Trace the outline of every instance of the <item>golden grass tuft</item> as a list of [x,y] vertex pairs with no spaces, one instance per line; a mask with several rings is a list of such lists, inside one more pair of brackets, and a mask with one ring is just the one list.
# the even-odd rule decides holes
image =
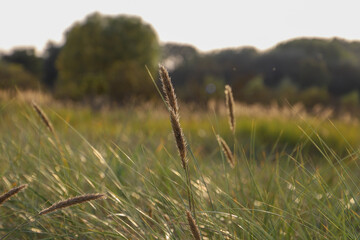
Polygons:
[[194,239],[199,240],[201,239],[200,232],[198,228],[194,219],[189,211],[186,211],[187,218],[190,228],[191,231],[194,238]]
[[66,208],[73,205],[82,203],[98,199],[103,198],[106,196],[103,194],[95,193],[97,194],[88,194],[79,196],[62,201],[59,202],[54,204],[47,208],[39,212],[39,215],[43,215],[55,211],[59,209]]
[[27,184],[23,185],[22,185],[18,187],[13,188],[4,194],[0,196],[0,205],[1,205],[11,197],[15,195],[20,191],[26,188],[27,186]]
[[218,135],[217,134],[217,139],[226,158],[230,165],[232,169],[233,168],[235,167],[235,159],[229,147],[223,138],[222,138]]
[[234,133],[235,133],[235,124],[234,107],[234,100],[231,87],[228,84],[227,86],[226,84],[225,89],[226,105],[229,117],[229,122],[231,131]]

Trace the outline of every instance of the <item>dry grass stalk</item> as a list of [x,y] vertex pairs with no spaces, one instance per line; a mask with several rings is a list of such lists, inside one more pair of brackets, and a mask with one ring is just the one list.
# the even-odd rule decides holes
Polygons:
[[10,190],[4,194],[0,196],[0,205],[1,205],[11,197],[27,187],[26,183],[25,185],[22,185],[18,187],[16,187]]
[[229,117],[230,129],[231,129],[234,134],[235,132],[235,125],[234,108],[234,100],[231,87],[228,84],[227,86],[226,84],[225,89],[226,105]]
[[176,95],[170,78],[168,72],[165,68],[165,67],[160,65],[159,69],[160,77],[162,83],[162,87],[165,95],[165,99],[169,108],[171,122],[174,135],[179,153],[181,158],[182,166],[186,171],[187,163],[186,148],[186,144],[182,129],[181,128],[179,120],[179,110]]
[[223,138],[221,138],[218,134],[217,137],[218,141],[221,146],[221,148],[225,156],[231,167],[232,168],[236,167],[235,166],[235,159],[229,147]]
[[170,117],[173,131],[176,142],[180,157],[181,157],[182,166],[185,170],[186,169],[187,163],[186,148],[186,144],[180,124],[179,119],[179,115],[175,113],[175,112],[171,110],[170,113]]
[[182,167],[184,168],[186,175],[187,186],[189,206],[190,210],[192,210],[195,208],[191,189],[191,182],[189,173],[188,168],[187,152],[186,147],[186,143],[180,123],[179,119],[180,117],[179,112],[178,105],[175,92],[168,73],[164,66],[159,65],[159,70],[160,76],[161,78],[162,86],[165,96],[166,103],[170,114],[170,118],[174,136],[176,141],[177,146],[181,160]]
[[160,77],[162,84],[163,91],[165,95],[165,99],[169,107],[173,110],[175,114],[178,114],[178,105],[176,96],[173,85],[172,84],[171,79],[169,76],[168,72],[165,68],[165,67],[160,65],[159,70]]
[[62,201],[59,202],[54,204],[48,208],[45,209],[39,212],[39,215],[42,215],[47,214],[51,212],[77,204],[83,203],[89,201],[94,200],[105,197],[105,195],[104,194],[100,194],[96,193],[98,194],[88,194],[80,196],[79,196]]
[[190,229],[192,233],[192,234],[194,237],[194,239],[199,240],[201,239],[200,232],[198,228],[194,219],[189,211],[186,211],[188,223],[189,223]]
[[51,133],[55,134],[54,129],[50,121],[46,115],[38,105],[34,102],[32,102],[32,105],[34,109],[40,117]]
[[32,105],[34,109],[40,117],[49,130],[53,135],[54,136],[62,158],[63,164],[67,167],[69,167],[68,163],[64,155],[64,153],[60,143],[60,141],[50,121],[47,116],[37,104],[36,104],[33,100]]

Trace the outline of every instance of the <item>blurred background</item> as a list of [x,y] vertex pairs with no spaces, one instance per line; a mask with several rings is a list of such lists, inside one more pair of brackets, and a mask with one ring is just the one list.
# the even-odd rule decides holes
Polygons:
[[273,104],[284,105],[301,103],[307,110],[321,106],[330,107],[336,111],[348,111],[356,113],[360,105],[359,93],[360,87],[360,32],[357,25],[360,21],[360,16],[357,12],[359,5],[356,1],[331,2],[327,1],[227,1],[183,1],[179,2],[159,1],[71,1],[52,2],[40,0],[30,2],[16,0],[2,4],[0,12],[0,89],[3,95],[14,96],[20,91],[32,91],[48,94],[57,99],[88,104],[92,106],[119,105],[130,102],[140,103],[160,100],[146,67],[150,70],[153,77],[157,79],[157,69],[159,62],[167,67],[174,83],[179,99],[205,107],[222,100],[224,87],[227,83],[232,86],[236,101],[251,104],[257,103],[267,106]]

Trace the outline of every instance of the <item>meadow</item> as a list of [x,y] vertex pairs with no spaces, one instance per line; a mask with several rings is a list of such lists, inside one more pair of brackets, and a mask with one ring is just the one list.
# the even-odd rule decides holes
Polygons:
[[[16,194],[0,204],[0,239],[356,239],[360,238],[359,177],[358,148],[360,141],[358,120],[348,115],[335,116],[330,109],[317,107],[310,111],[306,110],[300,105],[281,107],[275,104],[268,106],[234,104],[236,128],[231,130],[225,102],[209,104],[208,110],[179,102],[181,134],[186,142],[186,165],[178,152],[179,142],[175,141],[173,131],[175,118],[170,118],[171,108],[161,101],[137,105],[130,104],[120,108],[106,107],[94,110],[87,106],[58,102],[45,95],[19,92],[15,97],[0,93],[0,191],[4,193],[18,186],[28,185]],[[106,197],[39,215],[41,211],[60,201],[79,196],[97,193]],[[221,143],[217,138],[218,134],[228,145],[234,161],[232,166],[228,156]],[[33,99],[50,126],[32,104]]]

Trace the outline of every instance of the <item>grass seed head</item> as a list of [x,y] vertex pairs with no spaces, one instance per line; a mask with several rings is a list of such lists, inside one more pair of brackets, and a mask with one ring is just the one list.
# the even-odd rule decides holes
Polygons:
[[178,105],[175,92],[170,78],[168,72],[165,68],[164,66],[160,65],[159,68],[159,72],[163,90],[165,97],[166,102],[169,108],[170,118],[173,131],[177,146],[182,163],[182,167],[186,170],[187,163],[186,148],[186,144],[182,129],[181,128],[179,118],[179,112]]
[[225,156],[231,167],[232,168],[236,167],[235,166],[235,159],[229,147],[223,138],[222,138],[218,135],[217,134],[217,138],[223,152]]
[[49,130],[50,132],[54,134],[54,130],[52,125],[50,121],[46,115],[38,105],[34,102],[32,102],[32,106],[37,113],[40,117]]
[[187,218],[190,228],[191,231],[194,238],[194,239],[199,240],[201,239],[200,234],[200,232],[198,228],[194,219],[189,211],[186,211]]
[[11,197],[15,195],[20,191],[26,188],[27,186],[27,184],[23,185],[22,185],[18,187],[16,187],[10,190],[4,194],[0,196],[0,205],[1,205]]
[[175,112],[171,110],[170,113],[171,124],[172,126],[173,132],[176,142],[180,157],[181,157],[182,165],[183,168],[186,169],[187,163],[186,144],[181,126],[180,127],[179,115],[175,113]]
[[167,71],[164,66],[160,65],[159,70],[160,77],[164,94],[165,94],[165,99],[168,105],[175,113],[176,114],[178,114],[178,105],[176,96],[173,85],[172,84],[171,79]]
[[44,209],[38,213],[41,215],[47,214],[51,212],[77,204],[78,204],[102,198],[106,197],[104,196],[106,195],[97,193],[95,194],[88,194],[79,196],[62,201],[59,202],[54,204],[48,208]]
[[231,129],[234,134],[235,132],[235,125],[234,108],[234,100],[231,87],[228,85],[225,86],[225,91],[226,105],[229,117],[230,129]]

